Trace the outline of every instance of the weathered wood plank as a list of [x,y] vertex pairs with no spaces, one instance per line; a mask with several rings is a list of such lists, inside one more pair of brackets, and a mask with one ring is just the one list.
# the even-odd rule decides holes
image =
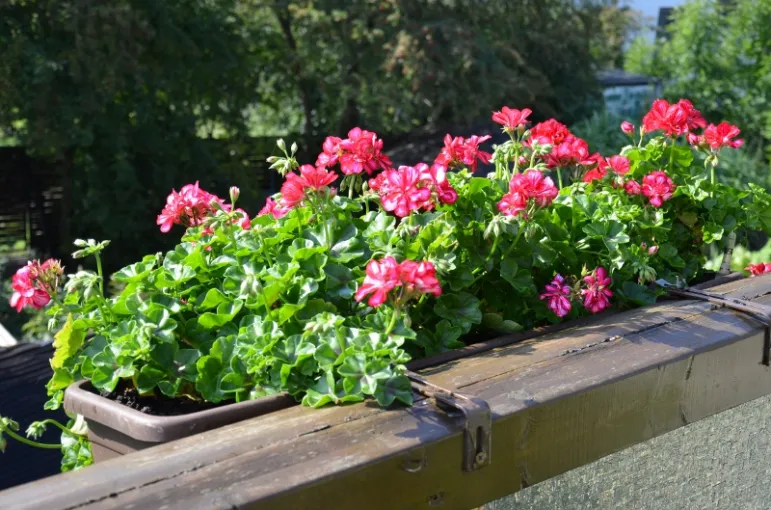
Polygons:
[[[427,401],[419,401],[413,408],[383,411],[368,405],[313,410],[294,408],[140,452],[75,473],[59,476],[0,494],[0,508],[186,508],[380,508],[470,508],[673,429],[771,392],[771,372],[760,363],[763,341],[761,325],[729,310],[714,310],[706,303],[683,302],[664,304],[608,318],[536,341],[499,349],[474,360],[457,360],[448,369],[434,372],[429,379],[455,385],[488,400],[494,412],[492,464],[472,473],[461,472],[461,438],[458,420],[435,410]],[[727,284],[714,290],[771,304],[771,276]]]

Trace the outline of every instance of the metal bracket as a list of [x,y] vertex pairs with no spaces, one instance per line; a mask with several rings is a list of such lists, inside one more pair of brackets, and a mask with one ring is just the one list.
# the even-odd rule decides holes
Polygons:
[[762,364],[766,366],[771,366],[771,306],[731,297],[727,297],[701,290],[678,286],[670,283],[665,280],[659,280],[655,283],[665,289],[672,295],[705,301],[718,306],[728,308],[745,314],[760,322],[765,326],[764,339],[764,344],[762,356]]
[[411,381],[413,389],[422,395],[435,400],[438,407],[447,412],[458,411],[464,416],[463,471],[473,471],[481,468],[489,464],[491,460],[491,440],[492,420],[489,404],[483,399],[454,392],[431,383],[416,373],[407,370],[406,375]]

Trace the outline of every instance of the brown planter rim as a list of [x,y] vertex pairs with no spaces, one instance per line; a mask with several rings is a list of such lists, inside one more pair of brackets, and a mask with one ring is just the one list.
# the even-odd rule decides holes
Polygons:
[[[287,394],[278,394],[178,416],[157,416],[143,413],[95,393],[89,381],[83,380],[72,384],[65,391],[64,407],[69,411],[83,416],[89,421],[93,421],[122,433],[136,440],[151,443],[167,442],[296,405],[296,401]],[[514,334],[503,334],[499,337],[459,349],[412,361],[406,365],[410,370],[420,370],[484,352],[500,347],[590,322],[607,314],[599,314]],[[736,272],[726,275],[716,275],[713,279],[692,287],[704,289],[744,278],[744,274]]]
[[109,399],[91,391],[93,387],[88,379],[71,384],[65,391],[64,408],[70,412],[82,415],[88,421],[93,421],[118,431],[136,440],[151,443],[164,443],[247,419],[289,407],[296,404],[293,398],[285,394],[272,395],[256,399],[177,416],[157,416],[144,413]]

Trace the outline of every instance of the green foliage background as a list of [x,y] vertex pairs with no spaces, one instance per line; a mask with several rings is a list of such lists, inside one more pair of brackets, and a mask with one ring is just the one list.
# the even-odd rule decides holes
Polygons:
[[[598,92],[593,70],[618,60],[624,32],[615,21],[631,22],[617,0],[553,0],[481,3],[471,0],[181,0],[167,3],[132,0],[9,0],[0,4],[0,129],[3,140],[17,141],[36,157],[59,159],[65,191],[62,246],[79,237],[110,238],[121,248],[112,268],[137,259],[146,252],[170,247],[153,222],[170,189],[198,179],[204,188],[223,194],[230,183],[242,187],[242,204],[254,214],[268,186],[263,159],[268,156],[276,136],[291,135],[316,151],[320,135],[343,134],[356,124],[385,134],[444,128],[488,118],[490,111],[504,104],[532,107],[541,117],[558,116],[568,122],[581,118],[597,104]],[[306,148],[304,160],[316,155]]]
[[666,98],[673,99],[687,96],[709,118],[715,121],[725,120],[740,126],[744,136],[751,145],[764,147],[768,158],[771,153],[771,0],[737,0],[730,2],[715,0],[691,0],[675,11],[673,21],[654,45],[639,37],[630,47],[625,58],[626,70],[664,78]]

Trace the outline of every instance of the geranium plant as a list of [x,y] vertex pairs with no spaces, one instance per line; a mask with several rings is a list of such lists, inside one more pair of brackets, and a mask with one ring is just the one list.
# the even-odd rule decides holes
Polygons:
[[[236,402],[284,391],[311,407],[374,398],[382,406],[413,401],[404,366],[408,360],[462,346],[468,333],[516,331],[606,310],[653,303],[659,291],[648,284],[659,278],[689,282],[699,276],[706,261],[706,245],[729,243],[743,229],[771,230],[771,197],[755,185],[739,191],[715,180],[721,150],[739,147],[738,129],[727,124],[709,125],[686,99],[673,105],[658,99],[637,130],[629,121],[620,126],[631,142],[614,155],[591,153],[586,143],[554,119],[530,126],[530,110],[503,109],[492,116],[510,139],[487,153],[482,146],[490,136],[448,137],[434,162],[393,168],[376,133],[356,128],[346,138],[328,137],[314,165],[299,165],[294,146],[268,161],[286,178],[280,190],[253,219],[237,205],[239,190],[233,187],[226,201],[191,184],[172,192],[157,222],[163,232],[182,231],[182,241],[169,253],[150,255],[112,275],[123,288],[113,296],[105,295],[100,256],[107,243],[77,240],[75,257],[96,257],[97,272],[81,271],[68,277],[62,293],[59,289],[63,276],[58,264],[30,264],[14,277],[14,306],[48,307],[52,328],[58,328],[48,408],[59,408],[65,388],[83,378],[107,396],[123,383],[144,394],[213,402]],[[484,178],[473,174],[480,162],[495,169]]]

